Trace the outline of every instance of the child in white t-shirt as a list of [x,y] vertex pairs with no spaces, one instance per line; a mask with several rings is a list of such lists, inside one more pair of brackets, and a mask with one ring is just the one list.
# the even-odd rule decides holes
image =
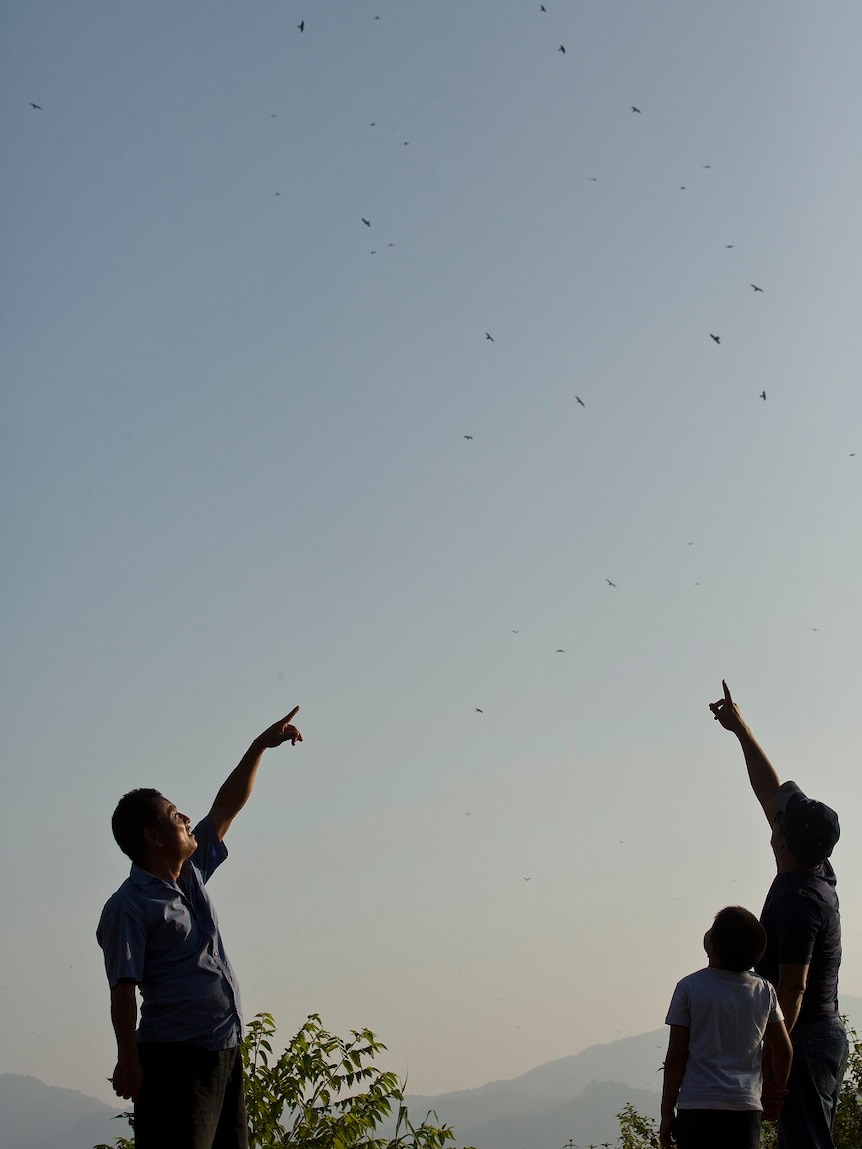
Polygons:
[[660,1141],[664,1147],[675,1143],[682,1149],[758,1149],[762,1116],[774,1119],[781,1107],[793,1052],[773,985],[749,970],[766,950],[766,934],[760,922],[747,910],[736,905],[721,910],[703,939],[709,966],[682,979],[676,986],[666,1019],[670,1031],[661,1108]]

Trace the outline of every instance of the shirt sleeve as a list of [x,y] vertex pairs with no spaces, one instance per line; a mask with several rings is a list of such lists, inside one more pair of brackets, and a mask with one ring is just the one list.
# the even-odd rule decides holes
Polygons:
[[682,1026],[691,1028],[691,1020],[690,997],[686,988],[682,983],[678,983],[675,989],[664,1024]]
[[193,831],[198,843],[196,851],[191,860],[200,873],[205,884],[218,867],[228,857],[228,850],[223,841],[219,839],[212,822],[207,814],[196,826]]
[[139,984],[143,975],[146,942],[146,926],[140,915],[136,914],[118,896],[105,906],[97,930],[97,940],[103,951],[106,973],[111,989],[121,980],[130,979]]
[[816,896],[805,890],[795,890],[784,895],[781,901],[780,912],[776,915],[777,937],[777,959],[779,964],[810,964],[813,956],[815,942],[821,928],[822,916],[820,904]]

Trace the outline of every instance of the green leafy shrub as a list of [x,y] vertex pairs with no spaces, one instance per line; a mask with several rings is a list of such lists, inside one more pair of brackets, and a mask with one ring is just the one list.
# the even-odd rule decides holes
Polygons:
[[[444,1149],[455,1138],[450,1126],[435,1124],[437,1117],[431,1110],[419,1124],[413,1125],[404,1102],[403,1086],[396,1074],[378,1069],[372,1062],[386,1048],[369,1029],[352,1030],[347,1040],[327,1032],[317,1014],[311,1014],[278,1057],[271,1046],[276,1024],[271,1014],[259,1013],[248,1026],[242,1049],[246,1080],[246,1100],[252,1149],[259,1149],[417,1149]],[[380,1126],[394,1115],[395,1127],[392,1137],[380,1134]]]
[[[372,1062],[387,1047],[369,1030],[352,1030],[347,1040],[327,1032],[316,1013],[309,1016],[281,1054],[275,1055],[272,1044],[276,1025],[271,1013],[259,1013],[249,1024],[241,1049],[245,1074],[245,1095],[252,1149],[453,1149],[454,1135],[450,1126],[436,1124],[436,1115],[430,1110],[419,1124],[412,1123],[404,1100],[403,1085],[395,1073],[379,1070]],[[94,1149],[134,1149],[134,1140],[122,1137],[113,1146],[99,1145]],[[379,1128],[394,1116],[394,1130],[389,1137]],[[122,1114],[133,1127],[133,1114]]]

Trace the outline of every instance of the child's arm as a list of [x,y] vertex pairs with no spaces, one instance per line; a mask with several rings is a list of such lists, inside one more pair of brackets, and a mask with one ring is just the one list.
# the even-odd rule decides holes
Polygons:
[[779,1020],[767,1024],[764,1041],[762,1102],[765,1120],[777,1120],[787,1092],[786,1087],[793,1055],[791,1042],[784,1021]]
[[688,1056],[690,1031],[688,1027],[671,1024],[668,1047],[664,1064],[663,1087],[659,1139],[662,1146],[671,1146],[674,1140],[676,1104]]

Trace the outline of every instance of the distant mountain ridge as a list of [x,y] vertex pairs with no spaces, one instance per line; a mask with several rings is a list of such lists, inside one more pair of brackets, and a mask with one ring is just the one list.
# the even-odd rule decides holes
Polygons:
[[[620,1131],[616,1116],[627,1102],[647,1116],[658,1120],[661,1094],[661,1072],[667,1041],[667,1029],[663,1027],[644,1034],[590,1047],[577,1054],[550,1062],[509,1080],[495,1081],[471,1090],[452,1092],[436,1096],[410,1095],[406,1098],[412,1117],[422,1117],[428,1109],[435,1111],[440,1122],[452,1125],[458,1145],[472,1145],[479,1149],[534,1149],[558,1146],[570,1140],[580,1144],[615,1142]],[[862,1033],[862,998],[843,996],[839,1006],[857,1031]]]
[[479,1149],[532,1149],[539,1146],[560,1146],[570,1139],[580,1144],[615,1141],[619,1131],[616,1115],[629,1101],[643,1114],[657,1119],[660,1105],[661,1071],[667,1039],[666,1030],[661,1029],[601,1045],[592,1046],[580,1053],[547,1063],[514,1079],[492,1082],[477,1088],[435,1096],[409,1095],[406,1099],[414,1119],[433,1109],[440,1122],[453,1126],[458,1145],[470,1144]]
[[47,1085],[35,1077],[12,1074],[0,1075],[0,1149],[91,1149],[99,1142],[112,1144],[118,1135],[128,1130],[126,1123],[113,1119],[121,1109],[121,1103],[114,1109],[95,1098],[73,1090]]
[[[543,1064],[513,1079],[493,1081],[474,1089],[437,1095],[407,1095],[412,1120],[420,1120],[430,1108],[441,1122],[452,1125],[458,1146],[473,1145],[478,1149],[556,1149],[570,1140],[580,1144],[615,1143],[619,1132],[616,1115],[628,1102],[645,1115],[657,1118],[660,1100],[661,1070],[668,1033],[664,1027],[646,1033],[590,1047],[579,1053]],[[73,1090],[48,1085],[31,1076],[0,1074],[0,1149],[90,1149],[99,1142],[111,1144],[129,1131],[124,1121],[114,1119],[124,1106],[112,1107],[95,1098]],[[842,997],[841,1008],[858,1032],[862,1030],[862,998]]]

